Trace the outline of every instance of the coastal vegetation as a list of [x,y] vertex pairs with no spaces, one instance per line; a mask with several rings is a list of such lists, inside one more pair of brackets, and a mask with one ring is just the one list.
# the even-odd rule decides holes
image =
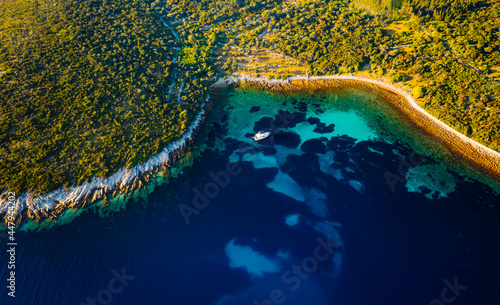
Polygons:
[[36,193],[45,192],[64,185],[80,184],[96,176],[105,177],[124,166],[131,166],[143,162],[183,134],[200,108],[200,100],[206,91],[197,92],[195,82],[183,89],[189,94],[179,103],[167,100],[168,88],[190,63],[186,55],[195,56],[197,50],[183,49],[179,65],[175,64],[176,48],[188,48],[180,43],[155,15],[163,11],[156,5],[160,2],[115,0],[111,1],[86,0],[46,2],[13,0],[0,3],[0,70],[5,71],[0,77],[0,189],[8,188],[20,192],[30,190]]
[[320,75],[357,74],[389,81],[410,92],[427,111],[462,133],[495,150],[500,151],[500,38],[500,0],[328,0],[306,1],[246,0],[212,0],[198,1],[176,0],[87,0],[65,1],[8,0],[0,3],[0,190],[31,191],[36,195],[64,186],[77,185],[96,177],[107,177],[120,168],[142,163],[182,135],[193,120],[209,91],[209,87],[217,78],[242,73],[274,79],[286,79],[291,74]]
[[[297,59],[309,75],[326,75],[351,73],[381,78],[407,88],[427,111],[462,133],[495,150],[500,151],[500,88],[496,74],[500,65],[500,40],[498,36],[500,28],[500,1],[451,0],[447,1],[418,0],[400,1],[365,1],[319,0],[321,1],[284,2],[255,16],[242,25],[226,25],[229,29],[226,50],[235,46],[251,59],[253,48],[259,47]],[[268,62],[269,74],[279,65],[279,62]],[[244,59],[236,64],[246,66],[249,61]],[[295,69],[288,65],[287,70]],[[255,73],[263,73],[256,69]]]

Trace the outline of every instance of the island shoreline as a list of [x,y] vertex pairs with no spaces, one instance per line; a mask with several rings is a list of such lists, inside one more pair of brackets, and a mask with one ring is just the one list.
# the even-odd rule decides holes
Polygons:
[[[500,185],[500,153],[468,137],[452,128],[442,121],[433,116],[418,105],[414,98],[407,92],[389,83],[366,77],[347,75],[309,76],[296,75],[289,77],[285,80],[260,78],[237,75],[237,77],[229,77],[218,82],[228,84],[239,85],[244,83],[255,86],[267,91],[284,93],[289,92],[298,92],[306,90],[321,91],[332,90],[336,88],[363,87],[381,94],[394,110],[409,119],[409,123],[439,142],[471,167],[487,175],[494,185]],[[392,98],[388,93],[397,96]]]
[[[379,93],[390,93],[395,94],[397,98],[393,100],[389,98],[391,106],[395,108],[411,119],[410,122],[447,147],[474,168],[488,174],[496,184],[500,184],[500,153],[493,150],[477,142],[453,129],[421,108],[409,94],[394,85],[366,77],[337,75],[333,76],[292,76],[285,80],[272,80],[239,75],[239,76],[220,79],[211,86],[212,90],[211,95],[221,86],[237,86],[246,83],[271,92],[290,92],[308,90],[331,90],[337,88],[343,89],[358,86],[362,86]],[[67,189],[61,188],[33,198],[29,193],[24,193],[16,199],[16,213],[21,216],[18,220],[19,225],[24,216],[37,222],[50,218],[56,218],[68,209],[81,209],[88,205],[105,198],[112,193],[128,194],[143,186],[148,181],[150,176],[162,170],[168,171],[175,161],[188,150],[189,146],[203,127],[207,112],[207,105],[211,100],[209,96],[203,104],[202,109],[190,126],[187,132],[179,139],[171,143],[160,153],[151,157],[146,163],[137,165],[130,169],[123,168],[106,179],[95,178],[90,182]],[[5,219],[6,211],[6,203],[0,200],[0,213]],[[405,100],[403,104],[398,104],[398,100]],[[480,157],[474,159],[471,155]],[[386,92],[377,91],[381,89]]]
[[[177,160],[182,158],[189,149],[196,136],[200,131],[206,118],[208,105],[212,103],[210,94],[202,104],[200,111],[189,127],[187,132],[183,134],[181,138],[167,145],[159,154],[152,156],[144,163],[136,165],[129,169],[124,167],[105,179],[95,177],[89,182],[67,188],[60,188],[35,197],[28,192],[24,192],[20,196],[16,196],[14,213],[17,217],[15,222],[17,226],[21,225],[26,218],[38,223],[46,219],[56,219],[66,211],[70,209],[81,209],[101,200],[108,199],[109,195],[128,195],[143,187],[148,183],[151,176],[161,171],[169,172],[170,168],[175,165]],[[4,199],[0,199],[0,217],[4,220],[0,227],[0,231],[4,229],[7,223],[7,203]]]

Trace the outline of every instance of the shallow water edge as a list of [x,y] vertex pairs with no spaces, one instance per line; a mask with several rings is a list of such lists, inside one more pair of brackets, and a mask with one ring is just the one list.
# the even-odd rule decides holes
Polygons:
[[225,79],[225,84],[236,86],[245,86],[254,87],[258,89],[281,94],[306,92],[321,93],[329,91],[344,92],[354,89],[374,94],[389,107],[397,113],[398,120],[404,121],[412,133],[416,133],[423,145],[433,146],[429,150],[433,150],[448,163],[461,172],[491,186],[495,191],[500,192],[500,153],[489,148],[456,131],[421,108],[408,93],[390,84],[367,78],[352,76],[324,76],[322,77],[292,77],[285,81],[281,80],[270,80],[259,78],[238,77]]
[[[470,176],[489,185],[496,191],[500,191],[500,154],[460,134],[427,113],[405,92],[391,85],[379,81],[347,76],[337,77],[293,77],[286,81],[251,78],[232,78],[222,79],[213,85],[212,90],[213,101],[207,98],[208,106],[204,107],[190,127],[188,132],[179,140],[171,144],[159,154],[150,158],[147,162],[130,169],[123,169],[106,179],[94,178],[92,182],[75,187],[68,190],[60,189],[32,199],[26,192],[17,198],[16,212],[18,216],[17,221],[18,226],[23,224],[22,229],[28,230],[51,227],[57,225],[68,223],[88,208],[100,206],[100,214],[121,210],[128,198],[147,195],[157,185],[164,183],[172,171],[174,175],[193,157],[191,151],[194,139],[203,127],[206,116],[206,109],[214,102],[219,102],[219,92],[229,87],[248,87],[272,93],[283,94],[301,93],[320,94],[331,91],[340,92],[358,91],[373,94],[396,112],[400,121],[404,121],[418,133],[423,146],[429,145],[433,146],[430,150],[444,159],[449,164]],[[6,203],[0,201],[0,214],[6,214]],[[0,230],[6,228],[0,226]]]

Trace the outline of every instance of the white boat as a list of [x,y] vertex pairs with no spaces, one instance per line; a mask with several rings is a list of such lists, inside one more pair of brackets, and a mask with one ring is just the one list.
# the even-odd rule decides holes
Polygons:
[[264,131],[260,131],[252,137],[256,141],[258,141],[266,138],[270,136],[271,132],[267,131],[266,132]]

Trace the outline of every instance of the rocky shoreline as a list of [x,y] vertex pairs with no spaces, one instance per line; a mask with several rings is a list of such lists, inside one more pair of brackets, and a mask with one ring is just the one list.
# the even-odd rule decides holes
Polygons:
[[[106,202],[117,195],[127,195],[145,187],[155,173],[163,172],[165,177],[173,166],[189,151],[196,136],[200,131],[206,118],[207,104],[211,103],[209,95],[202,105],[200,111],[186,133],[179,139],[171,143],[158,154],[152,157],[144,163],[130,168],[122,168],[109,177],[104,179],[94,177],[91,182],[66,189],[62,188],[34,197],[29,193],[24,193],[16,197],[14,212],[17,216],[15,224],[20,225],[23,220],[30,219],[37,223],[46,219],[55,219],[69,209],[80,209],[90,205],[100,200]],[[0,215],[4,220],[4,225],[7,221],[6,218],[8,207],[7,203],[3,198],[0,202]]]
[[[423,129],[426,133],[442,143],[473,167],[489,174],[494,181],[500,184],[500,153],[488,148],[456,131],[428,113],[406,92],[390,84],[377,80],[355,76],[318,76],[314,77],[300,76],[293,76],[285,80],[272,80],[242,76],[220,79],[211,86],[215,90],[221,87],[248,84],[270,92],[291,92],[305,90],[324,90],[360,86],[364,87],[382,94],[388,102],[405,116],[417,127]],[[18,216],[16,221],[19,225],[23,219],[30,219],[37,223],[46,219],[55,219],[69,209],[81,209],[101,200],[107,201],[117,195],[127,195],[144,188],[155,173],[162,172],[167,176],[170,168],[188,152],[196,136],[200,131],[206,118],[207,104],[211,102],[209,96],[203,104],[202,109],[181,139],[169,144],[161,153],[152,157],[146,162],[129,169],[123,168],[106,179],[94,178],[91,182],[66,189],[62,188],[33,198],[32,194],[24,193],[16,198],[15,212]],[[0,199],[0,216],[5,219],[7,212],[7,202]]]
[[471,167],[487,175],[494,184],[500,185],[500,153],[481,144],[453,129],[421,108],[409,93],[391,84],[370,78],[355,76],[297,76],[292,76],[285,80],[257,78],[239,75],[218,81],[234,85],[249,84],[270,92],[296,92],[306,90],[317,91],[348,87],[363,87],[382,95],[387,102],[413,125],[423,131],[430,137],[440,142],[457,156],[464,160]]

